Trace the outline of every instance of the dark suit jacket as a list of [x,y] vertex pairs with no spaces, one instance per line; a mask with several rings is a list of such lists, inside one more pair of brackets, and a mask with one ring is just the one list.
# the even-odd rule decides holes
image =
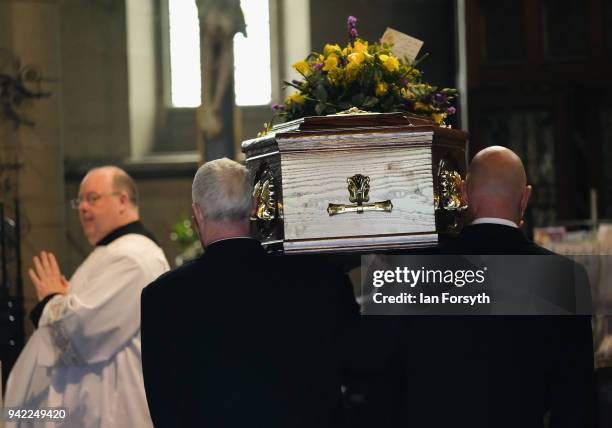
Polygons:
[[[358,406],[357,425],[363,427],[433,427],[506,428],[543,427],[545,417],[549,419],[551,428],[566,427],[592,427],[594,402],[592,341],[589,316],[402,316],[367,319],[367,327],[376,334],[364,334],[379,351],[370,355],[370,363],[362,361],[355,368],[357,384],[365,393],[365,405]],[[441,251],[461,254],[555,255],[529,241],[519,229],[499,225],[486,224],[465,227],[451,249]],[[380,371],[362,370],[375,360]]]
[[[549,413],[550,427],[594,427],[595,393],[593,371],[593,348],[590,316],[573,316],[534,316],[490,317],[484,320],[481,335],[493,337],[492,347],[503,347],[504,336],[510,340],[509,360],[499,362],[507,366],[514,366],[508,371],[500,366],[492,365],[494,373],[502,372],[503,376],[497,376],[507,387],[500,386],[496,389],[504,391],[500,397],[509,403],[513,403],[518,413],[512,420],[520,421],[525,426],[542,426],[540,422],[544,413]],[[466,226],[459,237],[457,252],[461,254],[504,254],[548,256],[545,260],[553,258],[556,269],[567,272],[568,280],[563,284],[573,286],[578,297],[587,295],[590,301],[589,282],[579,277],[586,277],[586,273],[582,267],[537,245],[526,238],[521,230],[507,226],[490,224]],[[574,281],[573,273],[578,275],[578,281]]]
[[256,240],[232,239],[212,243],[202,257],[162,276],[142,292],[142,356],[146,395],[155,427],[332,427],[342,423],[340,380],[341,375],[340,352],[345,323],[357,316],[357,306],[345,277],[307,257],[269,257]]

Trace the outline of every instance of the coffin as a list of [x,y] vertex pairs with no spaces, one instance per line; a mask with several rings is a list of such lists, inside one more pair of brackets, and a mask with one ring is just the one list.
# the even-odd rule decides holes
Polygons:
[[460,195],[461,179],[465,177],[468,133],[438,126],[426,119],[405,113],[371,113],[312,117],[307,117],[276,126],[265,136],[243,142],[242,147],[253,182],[253,192],[256,199],[256,211],[251,220],[253,234],[271,251],[281,251],[286,253],[372,251],[435,246],[442,235],[458,232],[462,225],[461,214],[465,208]]

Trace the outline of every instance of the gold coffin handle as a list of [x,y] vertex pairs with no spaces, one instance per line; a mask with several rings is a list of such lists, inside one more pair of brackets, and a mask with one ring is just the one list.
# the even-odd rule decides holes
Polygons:
[[329,203],[327,211],[330,216],[351,212],[362,213],[366,211],[375,211],[392,212],[393,205],[390,200],[371,203],[366,203],[369,201],[370,177],[361,174],[357,174],[347,178],[349,197],[349,201],[356,203],[352,204],[341,204]]
[[255,185],[252,195],[256,202],[256,216],[250,220],[258,220],[266,222],[270,222],[276,218],[276,211],[278,204],[276,201],[273,175],[267,170],[266,170]]
[[393,203],[389,200],[384,201],[359,205],[351,204],[336,204],[330,203],[328,206],[327,211],[330,216],[346,213],[352,212],[361,213],[368,211],[380,211],[391,212],[393,207]]
[[460,186],[462,186],[463,181],[459,172],[450,166],[448,162],[445,159],[441,159],[439,164],[438,173],[438,186],[434,193],[434,205],[436,210],[461,212],[467,209],[468,205],[463,200],[461,193]]

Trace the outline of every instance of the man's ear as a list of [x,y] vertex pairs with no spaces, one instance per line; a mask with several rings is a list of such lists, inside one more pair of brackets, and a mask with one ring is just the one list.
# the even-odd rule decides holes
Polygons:
[[522,217],[528,205],[529,200],[532,192],[532,187],[531,185],[527,185],[523,190],[521,197],[520,204],[520,211],[521,217]]
[[205,227],[204,216],[203,211],[200,205],[196,203],[192,203],[193,220],[195,224],[195,228],[200,239],[202,241],[205,234],[204,227]]
[[198,226],[203,224],[204,217],[203,212],[203,211],[200,205],[196,203],[192,203],[192,211],[194,219],[196,222]]
[[121,208],[121,212],[124,212],[127,208],[130,203],[129,197],[126,192],[120,192],[118,196],[119,196],[119,200]]

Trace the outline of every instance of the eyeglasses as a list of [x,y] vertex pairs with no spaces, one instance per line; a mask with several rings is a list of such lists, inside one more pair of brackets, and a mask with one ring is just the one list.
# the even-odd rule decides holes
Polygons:
[[80,204],[84,201],[88,203],[90,206],[94,206],[102,197],[119,195],[119,192],[112,192],[114,193],[102,194],[93,193],[89,193],[84,197],[78,197],[70,200],[70,204],[71,208],[75,209],[79,209]]

